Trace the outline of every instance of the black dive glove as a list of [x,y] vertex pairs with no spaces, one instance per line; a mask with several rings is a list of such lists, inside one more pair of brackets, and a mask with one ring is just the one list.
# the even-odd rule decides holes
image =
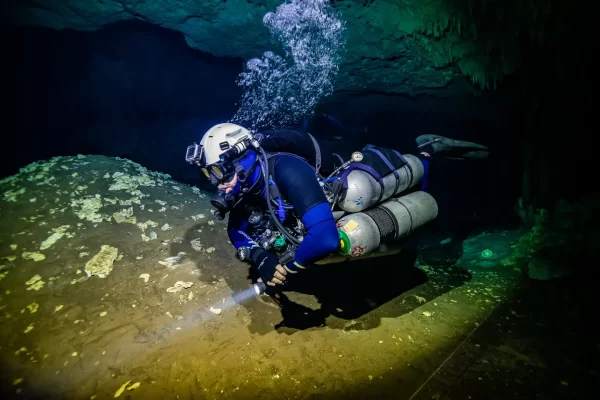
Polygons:
[[270,282],[274,277],[279,260],[276,255],[265,250],[259,247],[256,247],[251,250],[250,257],[251,264],[257,268],[259,275],[264,283]]

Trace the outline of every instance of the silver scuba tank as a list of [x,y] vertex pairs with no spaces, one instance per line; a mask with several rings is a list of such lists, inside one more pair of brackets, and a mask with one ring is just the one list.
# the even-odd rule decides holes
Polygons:
[[[381,195],[382,187],[375,178],[366,172],[359,170],[354,170],[347,175],[347,189],[342,197],[336,205],[341,209],[350,213],[354,213],[362,211],[376,204]],[[419,158],[413,155],[408,154],[404,156],[409,166],[405,165],[396,170],[398,174],[398,186],[396,191],[396,179],[392,172],[383,178],[383,194],[378,202],[382,202],[395,195],[401,193],[419,183],[423,176],[424,172],[423,164]]]
[[436,200],[428,193],[421,191],[417,191],[401,197],[392,199],[385,203],[364,212],[355,213],[344,216],[337,221],[337,225],[340,237],[340,246],[339,253],[345,256],[356,257],[368,254],[376,250],[383,244],[408,235],[415,229],[436,218],[438,213],[438,206]]

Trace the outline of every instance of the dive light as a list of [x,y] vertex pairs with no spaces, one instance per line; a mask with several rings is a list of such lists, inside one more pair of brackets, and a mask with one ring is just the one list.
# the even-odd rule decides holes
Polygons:
[[[281,256],[279,260],[279,264],[284,265],[286,265],[292,261],[293,261],[295,253],[295,247],[294,247],[288,251]],[[257,296],[262,294],[266,291],[267,287],[267,286],[264,282],[260,281],[256,282],[253,286],[255,292]],[[274,290],[278,290],[275,287],[274,288]]]

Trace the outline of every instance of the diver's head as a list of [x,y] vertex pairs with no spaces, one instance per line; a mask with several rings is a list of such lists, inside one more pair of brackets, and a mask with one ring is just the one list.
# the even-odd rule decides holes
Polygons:
[[212,184],[217,186],[219,190],[213,197],[211,201],[222,217],[232,208],[235,201],[235,196],[239,194],[246,182],[249,173],[253,168],[257,160],[256,152],[250,149],[252,137],[249,131],[241,126],[230,123],[224,123],[213,126],[205,133],[200,143],[187,146],[186,161],[199,167],[205,176]]
[[206,177],[215,185],[225,182],[231,181],[235,174],[235,161],[241,157],[249,149],[252,136],[249,131],[241,126],[230,123],[223,123],[214,126],[207,131],[202,138],[199,144],[195,143],[187,147],[186,157],[186,161],[199,167]]

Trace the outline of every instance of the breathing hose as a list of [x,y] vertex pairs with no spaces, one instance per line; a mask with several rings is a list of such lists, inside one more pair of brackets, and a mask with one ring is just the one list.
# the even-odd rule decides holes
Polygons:
[[272,221],[278,229],[284,236],[287,240],[297,246],[301,242],[288,232],[276,216],[275,211],[272,206],[271,201],[269,185],[269,170],[267,154],[261,146],[256,147],[263,159],[261,160],[262,168],[261,168],[263,175],[265,185],[266,201],[269,211],[270,216]]

